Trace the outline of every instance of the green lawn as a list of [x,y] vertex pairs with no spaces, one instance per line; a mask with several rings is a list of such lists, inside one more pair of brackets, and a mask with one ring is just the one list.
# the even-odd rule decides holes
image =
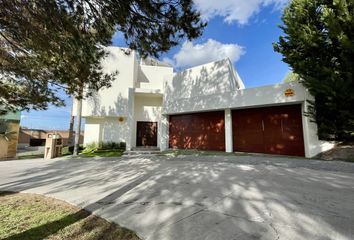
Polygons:
[[13,240],[24,240],[47,239],[51,240],[66,239],[79,240],[83,239],[94,240],[104,239],[129,240],[138,240],[139,238],[131,231],[120,226],[93,215],[86,211],[62,201],[34,194],[13,193],[5,192],[0,192],[0,239]]

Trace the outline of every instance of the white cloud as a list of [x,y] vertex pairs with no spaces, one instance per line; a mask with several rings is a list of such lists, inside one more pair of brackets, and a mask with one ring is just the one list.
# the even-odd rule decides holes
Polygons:
[[194,0],[196,6],[198,10],[202,13],[202,17],[207,20],[217,16],[223,17],[225,22],[230,23],[237,22],[242,25],[248,23],[249,20],[253,15],[258,13],[261,7],[273,5],[276,9],[280,9],[287,4],[289,0],[219,0],[215,1],[211,0]]
[[172,65],[176,67],[188,67],[203,64],[214,61],[220,60],[226,58],[230,58],[231,61],[234,62],[238,61],[241,55],[242,55],[246,52],[243,47],[236,44],[224,44],[212,39],[208,39],[205,43],[199,44],[194,44],[188,41],[184,42],[179,52],[174,55],[173,58],[174,59],[164,58],[163,61]]

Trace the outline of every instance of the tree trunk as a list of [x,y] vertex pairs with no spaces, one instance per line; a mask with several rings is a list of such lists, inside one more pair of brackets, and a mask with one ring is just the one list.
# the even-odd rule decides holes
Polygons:
[[76,122],[75,135],[75,139],[74,150],[73,155],[76,156],[79,154],[80,134],[81,136],[81,123],[82,105],[82,99],[77,99],[77,107]]
[[69,148],[74,146],[74,113],[73,115],[74,111],[74,99],[73,99],[71,111],[70,122],[69,126],[68,143]]

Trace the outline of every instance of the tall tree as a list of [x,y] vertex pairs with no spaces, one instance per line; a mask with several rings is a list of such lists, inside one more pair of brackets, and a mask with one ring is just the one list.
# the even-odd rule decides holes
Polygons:
[[292,0],[289,5],[285,8],[282,18],[284,24],[280,27],[286,35],[279,38],[279,42],[274,44],[274,49],[283,55],[283,61],[290,65],[295,73],[299,75],[301,81],[314,97],[314,101],[310,101],[310,107],[307,113],[317,122],[319,129],[319,137],[323,139],[330,139],[343,140],[354,137],[354,78],[354,5],[354,0]]
[[143,56],[150,55],[156,56],[161,52],[166,51],[177,44],[179,39],[186,37],[192,39],[200,36],[205,25],[200,19],[199,13],[194,10],[191,0],[178,0],[174,1],[164,0],[108,0],[104,1],[92,0],[0,0],[0,105],[5,106],[5,110],[24,109],[46,109],[49,103],[60,106],[64,104],[62,99],[57,95],[58,88],[64,88],[68,94],[81,99],[83,95],[80,89],[85,85],[85,94],[89,95],[98,89],[109,86],[112,76],[102,73],[100,65],[100,60],[105,54],[103,46],[110,44],[113,33],[118,30],[123,33],[129,47],[138,50]]
[[300,81],[299,75],[293,72],[290,72],[284,77],[283,82],[286,83],[297,81]]
[[123,33],[129,47],[136,50],[143,56],[151,55],[156,56],[178,44],[179,40],[186,37],[191,40],[200,36],[205,25],[200,19],[200,15],[193,7],[192,0],[108,0],[104,1],[94,0],[0,0],[0,105],[5,106],[4,111],[36,109],[47,109],[49,104],[60,106],[64,105],[64,101],[56,92],[62,87],[67,93],[80,100],[103,87],[109,87],[114,75],[103,73],[100,62],[106,53],[103,46],[110,45],[113,32],[118,31]]

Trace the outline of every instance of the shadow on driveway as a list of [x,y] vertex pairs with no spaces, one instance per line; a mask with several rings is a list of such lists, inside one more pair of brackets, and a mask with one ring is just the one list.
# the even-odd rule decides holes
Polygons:
[[[226,157],[188,157],[169,158],[163,157],[144,157],[112,159],[73,159],[46,161],[24,161],[0,162],[0,190],[6,190],[39,193],[58,198],[80,206],[98,215],[135,231],[142,239],[353,239],[354,213],[354,177],[351,171],[343,172],[337,167],[332,171],[327,171],[332,167],[320,167],[317,171],[313,164],[307,166],[302,163],[295,164],[290,160],[281,162],[277,161],[269,163],[269,158],[233,157],[235,161]],[[323,162],[319,166],[327,163]]]

